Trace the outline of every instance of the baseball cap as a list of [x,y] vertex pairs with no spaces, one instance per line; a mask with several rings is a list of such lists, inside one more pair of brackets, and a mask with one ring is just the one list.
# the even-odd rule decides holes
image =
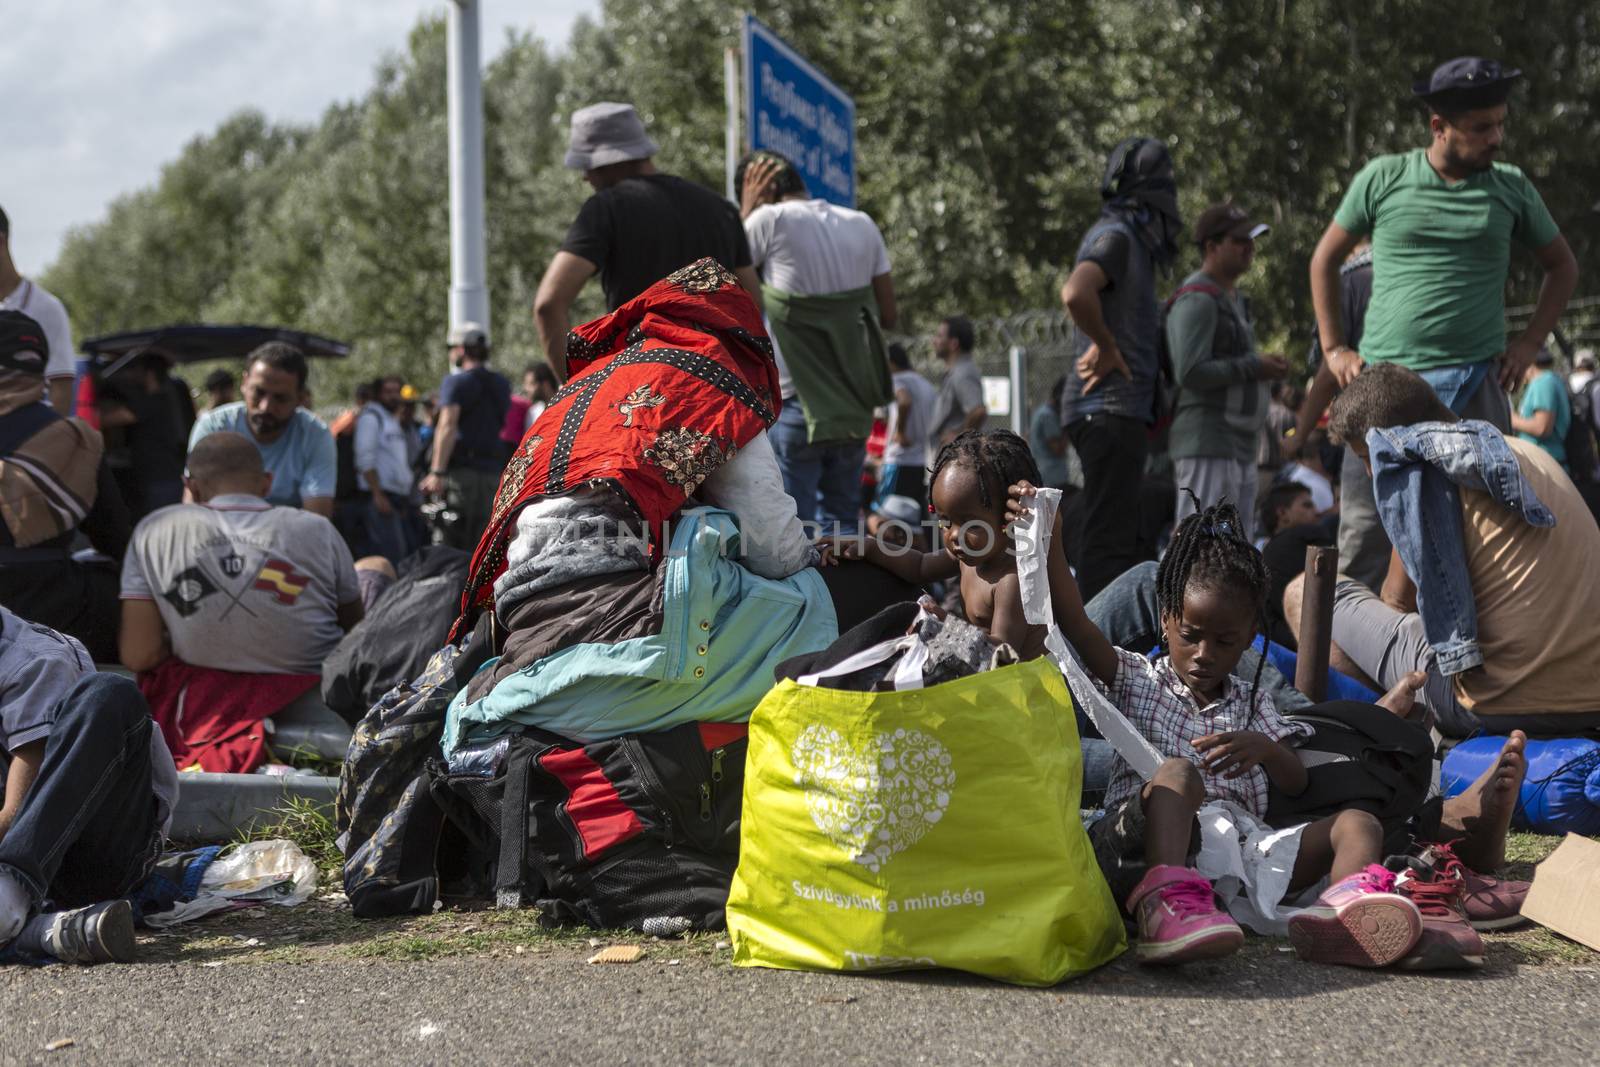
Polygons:
[[1539,366],[1550,366],[1554,364],[1554,356],[1547,347],[1541,346],[1538,350],[1535,356],[1534,363]]
[[885,519],[905,523],[915,529],[924,517],[923,510],[915,499],[905,495],[894,494],[887,497],[873,509]]
[[484,345],[487,341],[486,333],[481,325],[471,321],[458,324],[452,327],[447,336],[447,345],[451,347],[460,346],[471,347]]
[[1581,369],[1595,369],[1597,365],[1596,354],[1592,348],[1579,348],[1575,354],[1574,367]]
[[1503,67],[1498,61],[1479,57],[1458,57],[1439,65],[1428,78],[1413,82],[1413,94],[1431,104],[1453,104],[1463,108],[1492,107],[1504,102],[1509,95],[1515,81],[1523,76],[1519,69]]
[[0,311],[0,369],[43,378],[48,360],[49,346],[43,329],[36,320],[19,311]]
[[1216,240],[1229,236],[1254,239],[1271,231],[1267,224],[1254,222],[1242,208],[1231,202],[1212,205],[1199,216],[1194,229],[1194,241],[1202,245],[1209,240]]
[[567,168],[585,172],[604,166],[653,157],[660,148],[647,134],[643,123],[632,104],[613,102],[601,102],[578,109],[572,113],[569,147],[563,162]]

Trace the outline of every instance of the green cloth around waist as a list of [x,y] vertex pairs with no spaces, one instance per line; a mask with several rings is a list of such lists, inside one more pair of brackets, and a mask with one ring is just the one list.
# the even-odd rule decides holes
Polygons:
[[884,339],[878,321],[874,296],[870,287],[823,295],[799,295],[763,285],[763,296],[769,327],[781,351],[805,418],[809,442],[864,440],[870,435],[874,409],[890,402],[893,392]]

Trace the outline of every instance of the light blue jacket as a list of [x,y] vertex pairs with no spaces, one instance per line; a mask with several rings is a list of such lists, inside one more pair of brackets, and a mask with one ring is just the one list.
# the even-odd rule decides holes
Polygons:
[[[505,677],[477,702],[467,703],[465,685],[448,708],[442,747],[447,758],[462,744],[479,743],[521,725],[533,725],[584,743],[634,732],[662,730],[690,722],[744,722],[774,683],[775,665],[790,657],[824,648],[838,636],[837,616],[819,571],[809,567],[782,581],[761,578],[737,563],[739,530],[732,513],[703,507],[681,514],[663,567],[663,624],[658,634],[612,643],[591,642],[570,646]],[[491,669],[499,660],[491,659],[480,669]]]
[[1454,423],[1435,422],[1368,431],[1367,438],[1376,499],[1382,523],[1417,591],[1418,613],[1442,674],[1455,675],[1483,664],[1483,657],[1477,643],[1477,616],[1467,567],[1459,488],[1479,489],[1533,527],[1551,528],[1557,520],[1535,495],[1501,432],[1485,421],[1465,420]]

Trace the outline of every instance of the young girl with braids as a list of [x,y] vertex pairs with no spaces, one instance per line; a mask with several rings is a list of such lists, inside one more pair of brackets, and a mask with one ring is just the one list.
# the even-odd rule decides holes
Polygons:
[[930,498],[937,527],[934,550],[925,552],[868,538],[824,538],[817,543],[827,558],[864,558],[915,585],[958,578],[966,621],[987,630],[993,641],[1008,644],[1025,660],[1043,653],[1046,627],[1029,625],[1024,619],[1020,587],[1006,522],[1007,487],[1015,483],[1037,483],[1041,477],[1026,441],[1012,431],[966,431],[940,449],[933,465]]
[[[1047,568],[1057,625],[1112,701],[1165,759],[1148,783],[1119,757],[1106,794],[1105,813],[1089,830],[1102,872],[1139,927],[1138,953],[1144,962],[1173,964],[1230,954],[1242,944],[1242,930],[1217,905],[1212,885],[1193,867],[1200,843],[1195,813],[1208,799],[1230,800],[1259,819],[1266,813],[1268,782],[1292,796],[1306,789],[1308,773],[1287,741],[1308,728],[1285,720],[1255,679],[1248,684],[1231,674],[1262,624],[1270,580],[1259,552],[1245,539],[1238,511],[1226,502],[1189,516],[1178,527],[1156,574],[1164,653],[1153,661],[1140,653],[1116,648],[1090,621],[1061,551],[1059,514]],[[1393,891],[1395,875],[1383,869],[1380,821],[1366,812],[1347,810],[1302,827],[1291,882],[1291,895],[1327,879],[1331,886],[1289,921],[1290,939],[1302,959],[1374,967],[1401,961],[1417,943],[1423,929],[1417,906]],[[1034,486],[1024,480],[1008,488],[1008,515],[1016,520],[1030,507]]]

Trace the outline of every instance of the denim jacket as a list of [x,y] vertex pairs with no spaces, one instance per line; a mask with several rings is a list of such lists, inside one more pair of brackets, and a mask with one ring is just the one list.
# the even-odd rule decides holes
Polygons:
[[1484,663],[1477,641],[1476,608],[1467,570],[1459,488],[1478,489],[1534,527],[1553,528],[1556,517],[1539,501],[1500,431],[1484,421],[1465,420],[1454,423],[1420,423],[1411,426],[1369,430],[1367,436],[1374,490],[1382,523],[1417,591],[1417,603],[1427,641],[1436,654],[1439,670],[1447,676],[1462,673]]

